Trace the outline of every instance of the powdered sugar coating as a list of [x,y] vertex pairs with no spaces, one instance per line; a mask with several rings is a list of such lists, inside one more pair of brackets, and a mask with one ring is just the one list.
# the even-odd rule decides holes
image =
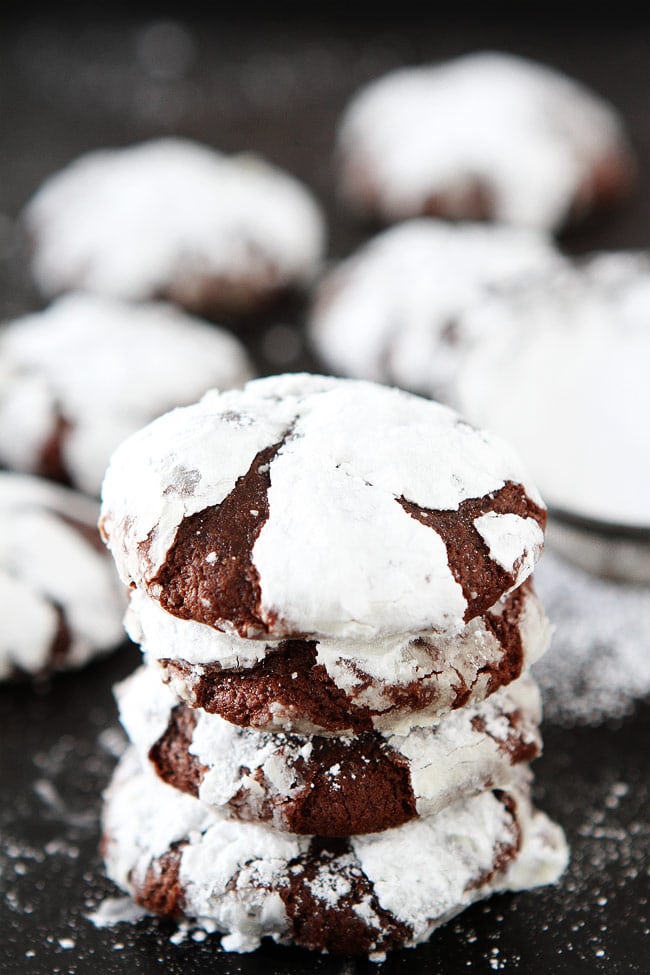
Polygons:
[[319,208],[307,190],[291,176],[251,155],[228,157],[208,147],[182,139],[165,138],[122,149],[106,149],[84,155],[47,180],[28,205],[24,219],[33,244],[32,271],[39,289],[49,297],[68,290],[84,289],[135,301],[168,294],[186,307],[199,308],[206,304],[241,312],[287,287],[307,285],[317,270],[324,248],[324,227]]
[[[578,266],[505,289],[465,314],[466,325],[476,334],[476,343],[459,375],[456,399],[468,417],[507,437],[527,458],[549,504],[584,516],[624,524],[650,526],[650,503],[647,486],[650,470],[650,449],[646,428],[650,407],[650,388],[647,377],[650,354],[650,259],[646,254],[614,253],[597,256]],[[489,379],[497,374],[501,380],[496,384]]]
[[61,297],[46,310],[15,320],[0,331],[0,461],[20,471],[39,472],[46,444],[60,436],[61,467],[72,483],[91,494],[98,495],[103,475],[111,454],[122,440],[169,408],[191,402],[211,387],[228,388],[244,383],[252,374],[247,354],[237,339],[226,331],[194,319],[169,305],[160,303],[135,305],[111,298],[82,293]]
[[[442,535],[407,511],[456,511],[466,499],[483,499],[489,511],[496,492],[511,482],[533,506],[542,502],[517,458],[502,441],[470,427],[449,409],[402,392],[371,384],[298,374],[250,382],[243,391],[207,394],[199,404],[166,415],[132,437],[115,452],[103,489],[102,528],[123,579],[160,599],[161,587],[156,582],[184,518],[222,503],[262,450],[274,447],[274,455],[264,468],[271,482],[266,493],[269,512],[251,548],[251,564],[259,579],[258,626],[239,627],[240,635],[249,637],[315,634],[328,638],[367,639],[433,629],[460,632],[471,609],[451,566]],[[517,561],[518,568],[501,591],[522,584],[541,552],[526,530]],[[218,625],[233,628],[229,618]]]
[[33,478],[0,472],[0,613],[3,623],[0,629],[0,679],[11,677],[17,672],[38,675],[53,669],[81,666],[93,657],[111,650],[123,641],[121,618],[124,600],[113,566],[98,544],[93,545],[88,536],[95,534],[98,510],[95,503],[73,492]]
[[[290,922],[281,894],[294,882],[306,883],[319,909],[336,906],[340,897],[355,896],[345,875],[350,865],[367,879],[357,911],[375,931],[376,943],[381,945],[382,923],[377,910],[406,926],[401,939],[408,946],[427,939],[436,926],[474,901],[494,891],[553,882],[566,866],[566,846],[560,829],[529,807],[525,792],[515,791],[516,820],[490,791],[444,810],[438,814],[374,836],[350,837],[349,852],[330,857],[308,854],[310,838],[284,833],[253,824],[228,821],[215,816],[201,801],[182,795],[139,769],[132,753],[127,754],[107,792],[104,816],[106,863],[110,878],[139,897],[147,883],[156,882],[155,861],[174,844],[181,843],[178,882],[182,890],[184,914],[229,935],[223,946],[232,951],[252,951],[266,935],[284,943],[289,940]],[[493,873],[498,845],[517,843],[517,830],[521,832],[522,847],[511,869],[487,881],[480,879]],[[311,864],[316,868],[311,880],[299,876]]]
[[458,218],[484,213],[494,220],[552,230],[560,228],[570,216],[582,215],[601,200],[622,195],[631,181],[633,166],[619,117],[611,106],[578,83],[548,67],[507,54],[484,52],[464,56],[438,65],[401,69],[371,83],[352,101],[342,121],[339,140],[344,193],[360,209],[376,213],[390,222],[430,211]]
[[[460,799],[490,788],[507,788],[513,782],[513,765],[522,759],[510,749],[534,751],[542,747],[537,727],[542,715],[539,694],[532,678],[524,677],[507,688],[501,689],[479,706],[462,708],[434,727],[414,729],[404,736],[384,732],[376,737],[394,753],[398,762],[405,759],[418,816],[430,816]],[[309,777],[314,773],[309,764],[313,739],[239,728],[215,715],[198,710],[188,749],[205,770],[199,785],[198,798],[231,818],[271,820],[275,828],[289,829],[282,816],[282,800],[298,800],[309,791]],[[116,688],[120,719],[143,764],[147,762],[151,750],[167,731],[174,708],[180,703],[152,668],[141,668]],[[342,739],[341,752],[344,761],[357,747],[357,738]],[[332,776],[341,778],[340,765],[330,770]],[[269,800],[278,804],[271,810]]]
[[131,591],[124,625],[131,640],[140,646],[149,661],[163,658],[182,659],[192,664],[205,664],[216,663],[225,669],[240,669],[254,666],[279,647],[279,641],[252,640],[239,637],[235,634],[222,633],[207,625],[190,620],[181,620],[162,609],[155,599],[136,589]]
[[[338,688],[344,691],[355,705],[368,708],[374,713],[373,723],[376,728],[402,734],[414,727],[434,724],[456,707],[459,684],[468,689],[467,703],[480,703],[491,691],[490,670],[498,666],[504,655],[504,649],[483,619],[474,619],[457,635],[423,634],[418,638],[387,640],[365,645],[360,641],[319,641],[316,661],[323,666]],[[551,630],[542,606],[532,591],[525,595],[517,632],[521,643],[523,669],[531,665],[545,653],[549,646]],[[428,705],[413,713],[406,702],[400,709],[390,690],[414,684],[435,687],[436,691]],[[503,606],[498,604],[485,615],[500,615]]]
[[423,817],[430,816],[461,798],[491,788],[509,788],[513,783],[513,764],[515,760],[508,752],[508,744],[514,726],[521,730],[523,744],[541,749],[541,740],[537,727],[541,719],[541,702],[536,683],[528,676],[524,676],[507,687],[500,689],[476,707],[463,707],[431,728],[415,728],[406,736],[385,733],[389,744],[408,760],[418,814]]
[[544,533],[538,524],[531,519],[525,519],[518,515],[511,513],[503,514],[490,512],[476,519],[474,523],[477,530],[487,545],[492,559],[508,571],[513,572],[521,558],[522,538],[527,538],[524,547],[526,553],[524,557],[527,561],[525,572],[527,576],[532,572],[536,560],[533,553],[541,551],[544,541]]
[[525,229],[467,223],[454,225],[433,218],[408,221],[375,237],[323,279],[311,317],[311,337],[316,351],[329,368],[343,375],[389,383],[442,400],[448,399],[449,388],[467,348],[467,338],[457,327],[458,314],[501,284],[544,268],[557,266],[563,261],[546,235]]
[[[491,673],[497,669],[508,651],[487,623],[503,614],[503,603],[496,604],[484,618],[474,618],[458,634],[425,633],[376,639],[320,639],[316,646],[316,664],[322,666],[335,686],[346,694],[350,710],[368,708],[375,729],[406,734],[413,727],[434,724],[457,706],[459,687],[464,687],[468,703],[477,704],[489,694],[493,685]],[[196,706],[195,687],[215,663],[222,670],[246,671],[262,662],[269,655],[283,652],[282,642],[243,639],[233,634],[222,633],[204,624],[176,619],[138,590],[131,593],[126,619],[127,633],[140,646],[150,662],[158,661],[176,694],[191,706]],[[521,646],[523,670],[542,657],[550,642],[550,625],[533,590],[522,594],[523,601],[516,625],[516,638]],[[297,732],[303,734],[328,734],[328,730],[307,716],[276,704],[265,730]],[[408,693],[397,702],[394,691],[407,690],[415,684],[423,697],[416,706]],[[171,660],[190,665],[186,674],[168,665]]]

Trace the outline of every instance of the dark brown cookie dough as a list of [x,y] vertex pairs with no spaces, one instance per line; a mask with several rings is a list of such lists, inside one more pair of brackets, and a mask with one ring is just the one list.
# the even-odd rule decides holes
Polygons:
[[101,528],[124,582],[158,604],[168,615],[246,640],[377,640],[427,632],[454,633],[528,578],[542,550],[545,513],[541,499],[511,450],[439,404],[371,383],[294,373],[255,381],[240,391],[212,392],[193,406],[162,416],[116,450],[104,482]]
[[[434,928],[474,901],[494,891],[550,883],[566,864],[566,849],[560,831],[530,807],[525,783],[505,792],[489,790],[431,816],[379,834],[331,840],[281,833],[252,823],[235,823],[213,815],[203,804],[160,783],[140,769],[132,752],[123,760],[106,795],[104,818],[104,853],[110,877],[147,908],[165,916],[185,918],[224,933],[223,945],[227,950],[248,951],[258,946],[263,936],[337,954],[368,954],[416,944],[428,938]],[[155,849],[148,823],[155,814],[157,821]]]
[[116,688],[121,720],[142,761],[149,764],[163,781],[218,810],[221,814],[238,820],[264,823],[291,833],[338,837],[375,832],[396,827],[419,816],[433,815],[448,805],[490,788],[507,787],[515,774],[515,767],[536,758],[542,748],[538,727],[542,712],[535,682],[527,676],[478,705],[454,712],[435,726],[413,729],[405,735],[370,730],[355,736],[307,736],[267,733],[237,727],[216,716],[180,703],[160,681],[154,668],[144,667]]
[[295,640],[281,642],[253,666],[224,668],[219,663],[192,664],[182,659],[159,657],[164,678],[188,705],[206,710],[242,727],[310,733],[356,733],[395,725],[411,717],[411,723],[426,723],[437,716],[480,700],[519,677],[525,665],[546,647],[547,626],[529,580],[467,626],[466,639],[423,636],[405,641],[406,653],[418,652],[419,665],[410,678],[392,683],[373,674],[363,657],[351,657],[333,667],[318,661],[327,644]]

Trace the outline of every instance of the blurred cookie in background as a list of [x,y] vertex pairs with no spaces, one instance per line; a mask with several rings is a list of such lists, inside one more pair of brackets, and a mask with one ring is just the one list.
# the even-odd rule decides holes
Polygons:
[[67,483],[98,496],[104,471],[114,448],[127,436],[168,409],[193,401],[210,387],[230,388],[246,381],[253,374],[248,356],[240,342],[228,332],[193,318],[165,303],[132,304],[111,298],[80,293],[62,297],[45,310],[16,320],[0,328],[0,462],[9,468],[44,475]]
[[456,401],[467,418],[507,437],[526,457],[553,516],[548,540],[590,570],[637,580],[650,580],[650,442],[647,429],[650,406],[648,371],[650,364],[650,255],[620,252],[592,256],[576,265],[506,288],[467,313],[463,319],[476,340],[458,377]]
[[339,133],[340,181],[344,197],[360,214],[389,223],[424,214],[455,219],[487,219],[556,231],[625,196],[633,184],[635,164],[622,124],[613,107],[577,82],[544,65],[502,53],[481,51],[441,64],[400,69],[370,83],[353,99],[344,115]]
[[449,399],[449,388],[468,349],[467,338],[457,324],[462,312],[498,286],[522,276],[562,266],[563,259],[546,234],[522,228],[464,223],[454,225],[435,219],[422,218],[405,222],[376,236],[323,278],[311,315],[310,334],[313,347],[327,368],[339,374],[391,384],[442,400]]
[[166,138],[123,148],[89,152],[46,180],[24,210],[24,222],[31,250],[32,273],[37,287],[47,297],[78,289],[137,301],[155,298],[166,298],[196,313],[213,317],[247,315],[291,292],[307,287],[317,272],[324,251],[325,229],[320,209],[308,190],[292,176],[252,155],[226,156],[208,147],[183,139]]
[[0,613],[2,620],[0,631],[0,679],[29,675],[41,678],[53,671],[82,666],[94,657],[107,653],[123,642],[122,618],[125,602],[123,590],[101,543],[96,527],[98,508],[95,502],[73,491],[36,478],[0,471]]

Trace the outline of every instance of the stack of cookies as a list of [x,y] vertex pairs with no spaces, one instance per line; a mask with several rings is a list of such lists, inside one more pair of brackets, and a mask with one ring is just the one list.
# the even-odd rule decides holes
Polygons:
[[240,391],[207,394],[200,403],[165,415],[126,441],[115,454],[105,480],[101,529],[131,594],[127,630],[145,651],[146,665],[117,689],[122,719],[132,743],[105,796],[104,849],[109,876],[150,910],[221,932],[226,950],[251,951],[266,936],[319,950],[371,954],[424,941],[438,925],[489,893],[552,883],[567,862],[561,830],[531,806],[528,761],[540,753],[538,692],[526,669],[547,648],[548,625],[529,578],[542,547],[546,511],[517,459],[501,441],[469,426],[449,409],[403,392],[357,381],[293,374],[252,382]]

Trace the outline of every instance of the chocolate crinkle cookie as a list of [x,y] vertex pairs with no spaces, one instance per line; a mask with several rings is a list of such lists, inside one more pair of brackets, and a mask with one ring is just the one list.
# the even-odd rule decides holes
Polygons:
[[563,870],[567,854],[561,831],[529,806],[529,762],[541,752],[539,694],[526,668],[546,650],[550,630],[530,577],[543,545],[545,507],[518,460],[504,443],[472,427],[444,406],[371,383],[298,374],[258,380],[237,391],[208,393],[198,404],[169,413],[133,436],[115,452],[104,482],[101,529],[131,595],[125,626],[145,654],[145,666],[116,689],[123,724],[133,745],[105,796],[104,851],[109,875],[141,904],[162,916],[188,919],[222,933],[227,950],[251,951],[265,935],[319,950],[350,954],[377,953],[423,941],[442,922],[487,893],[553,882]]
[[337,374],[392,384],[447,402],[450,388],[471,344],[471,335],[461,327],[463,312],[511,281],[562,266],[563,259],[546,234],[525,228],[469,223],[452,224],[425,217],[392,227],[372,239],[323,278],[310,315],[311,343],[322,361]]
[[436,927],[475,901],[497,891],[517,890],[551,882],[566,865],[566,846],[560,829],[531,807],[525,778],[508,790],[488,790],[447,807],[441,813],[381,833],[330,840],[281,832],[253,823],[239,823],[220,818],[209,806],[160,782],[141,767],[131,751],[122,762],[105,797],[103,847],[109,876],[149,910],[168,917],[208,924],[225,935],[221,943],[227,951],[250,951],[259,946],[262,937],[338,954],[364,954],[411,946],[429,938]]
[[507,54],[482,51],[436,65],[400,69],[371,83],[355,97],[344,114],[339,135],[340,176],[344,196],[360,213],[391,222],[422,215],[461,219],[487,219],[556,231],[596,209],[626,196],[634,180],[635,164],[620,120],[611,106],[577,82],[548,67]]
[[178,138],[165,138],[121,149],[107,149],[88,153],[47,179],[26,207],[23,219],[30,247],[33,278],[42,293],[49,297],[71,290],[86,290],[130,300],[166,298],[190,310],[214,317],[249,313],[290,291],[307,287],[318,268],[324,251],[324,224],[320,209],[308,190],[293,177],[252,155],[226,156],[209,147]]
[[[647,431],[650,402],[648,371],[650,360],[650,252],[614,252],[592,255],[570,266],[538,274],[530,280],[511,284],[464,314],[462,327],[474,333],[476,339],[455,381],[455,398],[469,418],[479,420],[511,440],[526,458],[550,505],[578,517],[630,528],[650,529],[650,442]],[[610,543],[602,561],[605,573],[614,548]],[[597,562],[596,551],[589,551],[591,565]],[[497,384],[489,379],[497,374],[502,379]]]
[[209,388],[228,388],[244,383],[253,373],[242,343],[227,331],[193,318],[166,303],[135,304],[97,295],[79,293],[63,296],[43,311],[14,320],[0,328],[0,462],[9,468],[45,476],[73,485],[92,495],[98,495],[103,475],[113,450],[129,435],[170,408],[192,402]]
[[0,471],[0,680],[22,676],[43,677],[54,671],[82,666],[94,657],[107,653],[123,642],[121,620],[124,609],[123,592],[111,561],[107,558],[96,528],[99,507],[92,501],[72,491],[32,477]]
[[547,650],[551,628],[529,580],[456,633],[412,633],[384,639],[258,640],[241,639],[199,623],[178,620],[140,592],[132,592],[126,619],[127,631],[132,640],[140,645],[150,661],[156,661],[165,679],[185,703],[222,716],[240,726],[301,733],[336,734],[399,728],[408,730],[417,715],[417,724],[430,724],[463,705],[478,703],[493,691],[515,679]]
[[151,667],[143,667],[116,689],[122,722],[144,765],[148,762],[165,782],[197,798],[229,818],[270,823],[275,828],[295,833],[337,837],[380,831],[419,817],[433,815],[450,804],[483,791],[511,786],[521,763],[531,761],[542,749],[538,726],[541,716],[540,694],[531,676],[525,675],[476,706],[465,706],[434,726],[411,728],[405,735],[390,731],[324,736],[261,732],[236,726],[218,716],[182,703]]
[[241,390],[207,394],[199,404],[165,414],[117,449],[104,482],[101,527],[124,583],[140,590],[172,616],[247,638],[285,640],[310,637],[368,641],[430,631],[458,634],[528,578],[541,552],[547,511],[515,453],[502,441],[472,427],[447,407],[372,384],[300,374],[258,380]]

